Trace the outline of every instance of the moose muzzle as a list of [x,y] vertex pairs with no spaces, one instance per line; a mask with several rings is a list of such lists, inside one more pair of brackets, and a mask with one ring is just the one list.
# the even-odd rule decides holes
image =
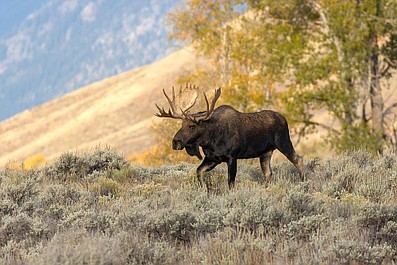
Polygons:
[[183,149],[185,145],[183,144],[181,140],[175,139],[173,139],[172,144],[173,151],[174,150],[181,150]]

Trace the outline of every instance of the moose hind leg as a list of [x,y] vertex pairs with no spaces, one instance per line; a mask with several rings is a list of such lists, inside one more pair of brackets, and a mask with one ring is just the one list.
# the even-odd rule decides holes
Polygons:
[[235,184],[235,179],[237,171],[237,159],[235,158],[230,158],[227,163],[228,167],[228,182],[229,190],[233,188],[234,188]]
[[204,173],[211,170],[216,167],[219,163],[212,161],[206,158],[205,157],[202,163],[201,163],[197,169],[197,179],[199,183],[200,188],[203,188],[203,177]]
[[292,162],[297,169],[300,177],[303,182],[305,180],[304,171],[303,157],[297,154],[291,142],[289,135],[286,141],[281,144],[279,148],[278,148],[280,152],[284,154],[290,162]]
[[274,151],[270,151],[264,154],[265,155],[260,156],[260,163],[261,169],[264,175],[265,184],[267,185],[270,181],[272,174],[270,163],[273,152]]

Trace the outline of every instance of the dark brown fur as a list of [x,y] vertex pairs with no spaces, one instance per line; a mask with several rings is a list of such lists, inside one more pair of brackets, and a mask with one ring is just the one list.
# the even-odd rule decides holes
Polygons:
[[[182,127],[176,134],[172,142],[172,146],[174,150],[181,150],[185,148],[188,154],[202,159],[199,147],[201,147],[204,153],[204,159],[197,169],[197,178],[202,188],[202,177],[205,172],[211,170],[224,161],[228,166],[228,179],[229,189],[234,186],[237,168],[237,159],[260,158],[260,165],[265,177],[265,183],[269,182],[272,174],[270,162],[273,151],[277,149],[287,157],[295,166],[298,170],[301,180],[304,180],[303,163],[303,158],[296,153],[290,139],[288,125],[285,117],[278,113],[270,110],[265,110],[253,113],[242,113],[227,105],[223,105],[213,110],[212,116],[206,120],[183,119]],[[198,113],[194,116],[199,117],[203,113]]]

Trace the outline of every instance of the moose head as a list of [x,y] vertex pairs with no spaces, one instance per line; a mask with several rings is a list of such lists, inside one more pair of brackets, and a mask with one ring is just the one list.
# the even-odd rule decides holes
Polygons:
[[[190,113],[190,111],[196,103],[199,95],[199,88],[194,85],[193,87],[187,83],[185,89],[180,88],[178,95],[175,94],[175,88],[172,86],[172,99],[168,95],[163,88],[163,93],[167,100],[170,106],[169,110],[167,111],[155,104],[160,113],[154,114],[158,117],[178,119],[182,120],[182,126],[175,135],[172,141],[172,148],[175,150],[182,150],[185,148],[188,154],[192,156],[196,156],[200,159],[202,159],[199,149],[199,146],[196,141],[199,137],[205,133],[206,129],[206,123],[211,117],[214,111],[215,105],[221,94],[221,89],[219,88],[215,90],[215,95],[210,104],[206,94],[203,91],[203,95],[206,103],[206,109],[207,110],[195,113]],[[188,89],[194,94],[189,103],[185,106],[178,106],[177,99],[183,96]]]

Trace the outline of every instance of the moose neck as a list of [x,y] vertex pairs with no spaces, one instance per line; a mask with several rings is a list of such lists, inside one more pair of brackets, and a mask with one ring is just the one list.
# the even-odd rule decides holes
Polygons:
[[204,149],[207,149],[214,150],[216,145],[217,145],[217,140],[219,137],[219,132],[220,132],[219,128],[216,128],[216,124],[214,124],[208,123],[205,131],[196,141],[196,143]]

